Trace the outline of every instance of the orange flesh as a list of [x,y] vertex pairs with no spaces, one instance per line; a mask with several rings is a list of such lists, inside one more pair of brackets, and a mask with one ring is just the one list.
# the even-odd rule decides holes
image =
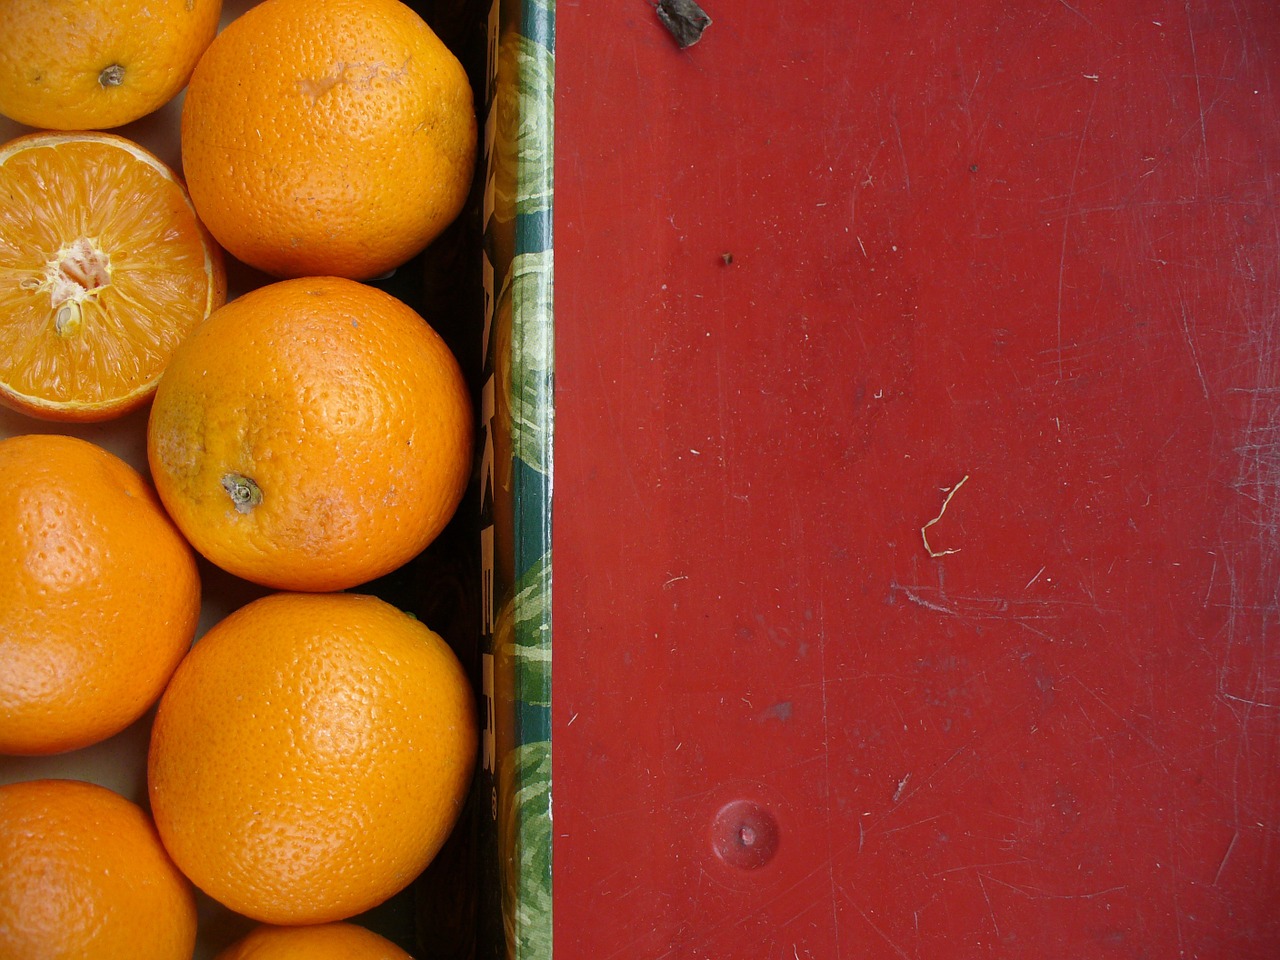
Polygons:
[[105,135],[51,134],[27,136],[0,148],[0,399],[31,414],[61,419],[95,419],[119,414],[146,400],[180,340],[223,299],[221,267],[180,184],[162,163],[126,141]]

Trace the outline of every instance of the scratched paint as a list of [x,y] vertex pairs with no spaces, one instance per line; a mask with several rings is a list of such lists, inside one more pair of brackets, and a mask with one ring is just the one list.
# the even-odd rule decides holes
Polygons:
[[[557,177],[575,185],[557,208],[557,865],[557,949],[560,957],[1268,957],[1280,954],[1280,653],[1280,219],[1280,11],[1265,0],[822,4],[799,2],[723,12],[692,56],[678,56],[641,4],[560,5]],[[740,796],[777,811],[778,854],[744,879],[708,854],[708,817]],[[920,536],[960,477],[970,478],[927,532],[933,557]],[[762,716],[777,703],[792,704],[786,723]]]

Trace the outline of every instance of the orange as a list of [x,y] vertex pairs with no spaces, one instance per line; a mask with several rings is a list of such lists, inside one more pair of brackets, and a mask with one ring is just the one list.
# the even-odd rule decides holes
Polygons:
[[197,886],[229,908],[262,922],[291,925],[342,920],[379,904],[409,884],[433,858],[454,824],[469,786],[477,744],[474,697],[460,662],[441,638],[417,620],[375,597],[356,594],[271,594],[247,604],[218,623],[191,649],[162,697],[154,721],[148,759],[148,786],[157,828],[174,861]]
[[196,906],[192,888],[166,855],[151,821],[139,807],[102,786],[73,780],[35,780],[0,786],[0,958],[16,960],[191,960],[196,934]]
[[295,927],[260,926],[216,956],[215,960],[412,960],[410,955],[385,938],[365,928],[349,923],[334,923]]
[[200,55],[214,37],[221,11],[221,0],[0,0],[0,113],[28,126],[66,130],[114,128],[153,112],[173,98],[186,83]]
[[211,44],[193,74],[182,106],[181,143],[183,166],[195,205],[219,243],[241,260],[275,276],[335,275],[363,280],[387,272],[417,253],[454,220],[464,205],[473,173],[478,129],[469,81],[460,63],[418,15],[397,0],[265,0],[230,23]]
[[414,310],[390,295],[357,282],[335,278],[307,278],[267,284],[227,304],[200,326],[175,353],[153,401],[148,430],[148,452],[152,475],[164,504],[191,543],[209,560],[237,576],[278,589],[323,591],[349,588],[392,571],[416,555],[442,530],[456,509],[469,479],[474,424],[465,380],[449,348]]
[[0,442],[0,638],[0,752],[10,754],[50,754],[86,746],[123,730],[153,704],[190,644],[196,630],[201,594],[195,555],[168,518],[153,491],[133,468],[112,454],[86,441],[60,435],[27,435]]
[[222,255],[200,224],[181,183],[170,168],[138,144],[107,133],[44,133],[21,136],[0,147],[0,402],[31,415],[57,420],[84,421],[113,418],[146,402],[178,341],[226,298]]

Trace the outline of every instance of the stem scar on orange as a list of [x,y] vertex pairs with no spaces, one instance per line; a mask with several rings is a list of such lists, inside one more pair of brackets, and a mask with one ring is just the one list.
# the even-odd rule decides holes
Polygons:
[[179,341],[225,299],[225,274],[221,252],[202,226],[177,175],[150,152],[125,138],[103,133],[38,133],[21,136],[0,147],[0,402],[31,416],[64,421],[94,421],[116,417],[147,402]]
[[457,508],[470,477],[474,428],[471,401],[461,370],[446,344],[413,308],[375,288],[341,278],[301,278],[260,287],[216,310],[177,350],[157,389],[148,424],[148,456],[153,480],[168,511],[193,546],[211,562],[239,577],[278,589],[318,591],[342,590],[387,574],[414,557],[441,532]]
[[160,108],[178,94],[218,29],[222,0],[5,0],[0,5],[0,113],[31,127],[65,130],[106,129],[132,122]]

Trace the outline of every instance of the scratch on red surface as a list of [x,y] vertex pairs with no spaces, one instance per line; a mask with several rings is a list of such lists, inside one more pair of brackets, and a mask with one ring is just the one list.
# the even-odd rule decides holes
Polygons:
[[1204,396],[1206,400],[1211,399],[1208,385],[1192,333],[1185,298],[1179,293],[1180,309],[1180,318],[1183,335],[1188,347],[1193,364]]
[[825,611],[821,595],[818,600],[816,616],[817,620],[818,652],[820,667],[822,746],[824,769],[824,802],[826,825],[828,886],[832,916],[833,940],[837,957],[840,956],[839,910],[837,905],[834,866],[834,831],[831,795],[830,735],[828,711],[828,689],[826,657]]
[[1168,865],[1167,874],[1169,878],[1169,898],[1171,902],[1171,912],[1175,921],[1175,928],[1180,957],[1185,955],[1185,936],[1183,928],[1183,918],[1184,910],[1179,902],[1178,893],[1180,885],[1176,857],[1172,857]]
[[879,925],[877,925],[861,906],[851,900],[845,894],[845,897],[873,931],[900,957],[904,960],[913,960]]
[[956,617],[963,622],[994,621],[1012,623],[1048,642],[1056,642],[1059,638],[1049,631],[1048,626],[1061,618],[1064,610],[1078,607],[1100,614],[1112,614],[1116,611],[1097,602],[1096,597],[1087,597],[1087,585],[1080,585],[1087,599],[991,596],[950,596],[938,587],[916,584],[900,584],[892,581],[889,586],[891,595],[900,593],[912,604],[935,613]]
[[987,905],[989,915],[995,935],[999,938],[1000,934],[999,925],[995,915],[994,907],[986,887],[984,874],[977,870],[976,875],[981,892]]
[[1231,855],[1235,848],[1240,836],[1240,832],[1238,828],[1234,832],[1216,871],[1211,886],[1218,887]]
[[[973,83],[966,88],[967,80],[965,73],[966,59],[961,53],[957,58],[957,72],[962,76],[962,83],[958,103],[965,120],[966,128],[970,140],[975,142],[970,145],[976,150],[976,141],[980,139],[975,128],[972,111],[973,100],[982,76],[982,69],[977,70]],[[984,118],[983,127],[987,124]]]
[[935,612],[953,616],[958,615],[956,610],[948,606],[927,599],[911,588],[894,583],[890,585],[892,591],[900,591],[911,602],[925,609]]
[[[986,878],[1032,901],[1050,901],[1089,900],[1101,898],[1109,894],[1122,892],[1128,889],[1128,884],[1115,885],[1102,889],[1077,893],[1058,893],[1023,884],[1015,884],[987,874]],[[979,872],[980,879],[985,875]]]
[[1066,271],[1067,247],[1077,182],[1082,156],[1098,95],[1098,88],[1095,87],[1080,135],[1067,193],[1064,213],[1057,284],[1056,311],[1056,339],[1058,355],[1058,382],[1063,381],[1063,364],[1062,357],[1063,337],[1062,330],[1064,285]]
[[959,865],[946,868],[933,872],[930,876],[935,879],[958,873],[963,873],[971,871],[976,872],[1001,867],[1019,867],[1037,862],[1032,858],[1026,857],[1020,857],[1003,860]]
[[889,115],[894,131],[900,159],[906,193],[911,194],[911,179],[897,115],[896,104],[896,98],[891,98]]
[[938,775],[953,763],[959,756],[965,752],[976,737],[960,746],[944,760],[932,769],[921,783],[908,792],[907,788],[912,775],[909,771],[898,783],[891,801],[892,805],[889,811],[891,813],[922,790],[927,789]]
[[[872,169],[884,145],[884,141],[880,140],[865,166],[861,178],[855,183],[851,192],[850,207],[850,229],[854,230],[857,225],[857,204],[859,195],[863,188],[874,185],[872,174]],[[866,255],[865,246],[863,250],[864,258]]]
[[1155,755],[1160,765],[1168,769],[1168,759],[1162,746],[1153,740],[1139,728],[1126,716],[1118,710],[1093,688],[1086,684],[1077,676],[1073,674],[1064,678],[1072,682],[1085,692],[1109,714],[1130,732],[1130,734],[1147,746]]
[[1080,10],[1076,7],[1066,2],[1066,0],[1058,0],[1061,5],[1081,19],[1090,26],[1094,26],[1093,22]]
[[1209,157],[1208,152],[1206,115],[1201,86],[1195,37],[1193,25],[1190,0],[1185,0],[1184,9],[1186,17],[1192,67],[1195,87],[1203,154],[1204,165],[1207,171]]
[[[1226,617],[1219,660],[1217,696],[1235,717],[1240,739],[1235,763],[1237,784],[1243,767],[1248,770],[1251,757],[1246,753],[1249,733],[1260,722],[1275,723],[1275,710],[1280,708],[1280,678],[1274,644],[1280,621],[1280,463],[1280,338],[1277,334],[1277,298],[1280,294],[1280,275],[1268,260],[1255,265],[1243,247],[1235,256],[1241,283],[1238,309],[1244,327],[1235,368],[1244,374],[1226,392],[1242,403],[1237,413],[1233,449],[1238,465],[1232,487],[1238,495],[1223,529],[1238,532],[1238,539],[1226,534],[1214,554],[1224,575]],[[1272,239],[1280,235],[1275,206],[1274,177],[1265,178]]]
[[[910,830],[941,819],[941,814],[934,814],[899,826],[893,827],[880,831],[880,835],[884,837]],[[865,832],[860,820],[859,824],[860,830],[864,831],[863,836],[865,836]]]

